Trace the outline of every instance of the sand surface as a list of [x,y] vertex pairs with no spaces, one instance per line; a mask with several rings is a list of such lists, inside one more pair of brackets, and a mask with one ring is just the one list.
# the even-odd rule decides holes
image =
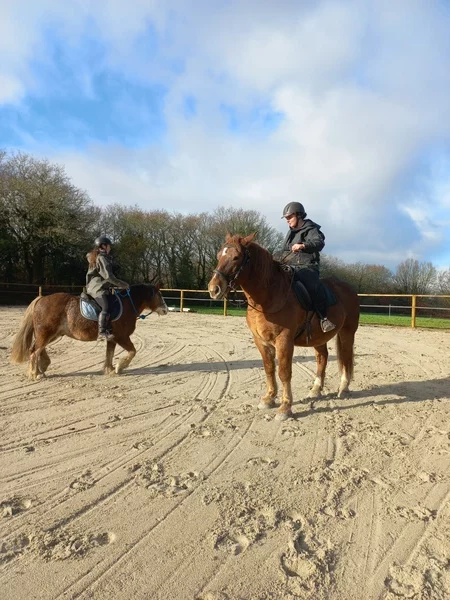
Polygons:
[[324,397],[312,405],[306,398],[316,369],[312,349],[295,349],[293,375],[295,420],[274,421],[274,412],[256,409],[265,384],[262,362],[243,318],[186,314],[153,315],[139,324],[133,338],[138,351],[129,369],[122,376],[101,376],[105,347],[63,338],[51,347],[48,377],[37,383],[26,380],[26,366],[9,364],[9,350],[24,309],[0,308],[0,424],[0,596],[2,600],[50,600],[76,598],[102,600],[291,600],[450,599],[450,334],[446,332],[362,326],[357,333],[355,378],[350,398],[336,399],[338,379],[334,342],[330,343],[330,360]]

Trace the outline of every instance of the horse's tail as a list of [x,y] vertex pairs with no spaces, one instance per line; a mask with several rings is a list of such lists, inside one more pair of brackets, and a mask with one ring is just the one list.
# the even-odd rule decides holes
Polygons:
[[16,363],[23,363],[29,358],[34,336],[33,314],[34,308],[40,297],[38,297],[31,302],[25,313],[18,332],[15,337],[11,351],[11,362]]

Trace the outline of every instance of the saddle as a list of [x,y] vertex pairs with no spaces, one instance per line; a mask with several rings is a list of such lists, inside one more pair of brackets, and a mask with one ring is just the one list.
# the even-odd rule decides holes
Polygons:
[[[303,282],[296,277],[294,277],[292,281],[292,288],[297,299],[304,310],[309,311],[315,311],[316,298],[311,298],[311,296]],[[332,290],[321,280],[319,280],[319,285],[321,289],[318,290],[318,294],[328,307],[335,305],[337,301],[336,297]]]
[[[312,298],[304,284],[298,279],[294,277],[292,284],[292,288],[297,299],[302,307],[306,312],[305,320],[303,324],[299,326],[294,339],[296,339],[305,332],[306,334],[306,340],[309,344],[312,338],[312,326],[311,322],[314,315],[316,312],[321,319],[320,309],[317,305],[318,299],[323,309],[323,302],[328,307],[338,303],[335,295],[322,280],[319,280],[316,298]],[[317,296],[321,296],[320,301]]]
[[[84,292],[82,292],[80,296],[80,311],[83,317],[89,320],[98,321],[98,317],[102,309],[93,297]],[[119,295],[115,294],[110,294],[108,297],[108,309],[110,317],[110,321],[116,321],[121,317],[123,309],[122,301]]]

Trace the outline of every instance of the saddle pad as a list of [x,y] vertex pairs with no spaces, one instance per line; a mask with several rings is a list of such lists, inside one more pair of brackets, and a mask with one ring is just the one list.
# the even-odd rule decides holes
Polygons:
[[[98,321],[98,317],[101,310],[97,305],[89,301],[80,296],[80,311],[83,316],[89,320]],[[109,297],[109,310],[111,321],[116,321],[121,317],[123,309],[122,302],[121,298],[117,295],[113,295]]]

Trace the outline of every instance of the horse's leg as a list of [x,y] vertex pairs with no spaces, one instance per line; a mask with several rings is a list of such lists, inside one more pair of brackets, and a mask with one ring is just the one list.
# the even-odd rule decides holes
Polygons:
[[52,333],[51,333],[45,328],[41,327],[36,329],[35,340],[30,356],[29,369],[28,375],[29,374],[30,379],[38,380],[44,375],[50,363],[50,359],[45,349],[47,345],[57,337]]
[[308,398],[319,398],[324,385],[325,374],[328,358],[328,353],[327,344],[325,344],[315,347],[316,365],[317,366],[316,375],[313,386],[310,391]]
[[353,376],[354,358],[354,343],[355,329],[343,328],[337,333],[337,344],[336,342],[338,364],[341,375],[340,383],[337,397],[340,398],[349,391],[349,384]]
[[120,374],[125,368],[129,366],[136,353],[135,347],[129,338],[124,341],[120,340],[120,346],[127,351],[127,355],[123,358],[119,360],[115,367],[116,374]]
[[105,375],[109,375],[114,373],[113,358],[116,346],[116,341],[108,340],[106,344],[106,355],[104,367],[103,371]]
[[262,357],[266,378],[266,394],[261,397],[258,407],[263,409],[266,408],[274,407],[277,394],[277,384],[275,374],[275,347],[264,342],[258,337],[254,336],[255,343]]
[[39,359],[39,370],[41,374],[45,374],[46,371],[51,362],[51,360],[45,348],[42,348],[41,353]]
[[30,379],[37,380],[44,376],[50,362],[48,355],[44,347],[40,347],[34,349],[30,356],[29,371],[29,375]]
[[29,379],[36,380],[40,378],[37,360],[36,354],[35,353],[33,349],[30,355],[29,362],[28,375]]
[[292,389],[291,385],[292,373],[292,362],[294,347],[293,341],[285,338],[279,339],[278,337],[276,345],[276,352],[278,360],[278,374],[283,386],[283,394],[281,404],[277,411],[276,420],[284,420],[292,416]]

